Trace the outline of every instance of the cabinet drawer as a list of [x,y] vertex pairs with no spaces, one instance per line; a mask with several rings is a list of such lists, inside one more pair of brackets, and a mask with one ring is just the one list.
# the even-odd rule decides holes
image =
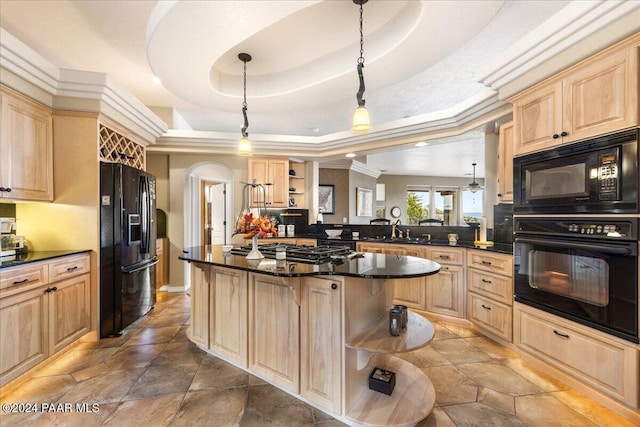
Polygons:
[[513,255],[504,255],[478,250],[469,250],[467,253],[467,266],[494,273],[512,277],[513,275]]
[[469,268],[467,285],[469,290],[512,306],[513,300],[513,282],[512,278],[494,274]]
[[470,320],[479,326],[509,341],[512,341],[512,307],[475,294],[470,292],[468,293],[469,301],[468,312]]
[[612,338],[593,330],[533,309],[517,305],[516,312],[514,342],[521,349],[555,366],[582,381],[636,408],[640,404],[638,395],[639,355],[633,344],[626,345],[620,340]]
[[53,282],[71,277],[90,272],[90,258],[88,254],[82,254],[84,255],[71,256],[62,258],[49,264],[49,278],[50,282]]
[[2,274],[0,276],[0,288],[3,294],[10,293],[15,289],[21,291],[28,287],[39,286],[48,283],[48,271],[46,263],[42,263],[38,264],[33,264],[26,266],[13,268],[6,270],[2,270]]
[[463,265],[464,261],[464,250],[462,249],[448,248],[445,247],[441,248],[430,248],[427,253],[427,258],[436,262],[440,264],[446,264]]

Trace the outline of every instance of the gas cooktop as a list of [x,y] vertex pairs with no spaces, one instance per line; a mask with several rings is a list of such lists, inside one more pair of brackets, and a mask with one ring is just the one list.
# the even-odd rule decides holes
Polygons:
[[[298,245],[278,243],[268,243],[259,245],[260,252],[267,258],[271,258],[275,259],[277,248],[285,248],[287,261],[301,262],[315,264],[322,264],[336,258],[344,258],[348,256],[353,252],[349,246],[320,246]],[[231,254],[242,255],[247,255],[252,249],[251,245],[231,249]]]

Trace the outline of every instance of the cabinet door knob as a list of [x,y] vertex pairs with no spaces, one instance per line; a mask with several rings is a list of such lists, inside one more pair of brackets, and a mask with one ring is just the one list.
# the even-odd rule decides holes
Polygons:
[[8,192],[8,193],[12,191],[12,189],[7,187],[6,189],[5,187],[3,191]]
[[555,134],[551,137],[553,137],[553,139],[557,139],[561,137],[559,136],[561,135]]
[[338,287],[336,283],[332,283],[331,286],[331,288],[334,290],[338,288],[336,287]]
[[568,132],[564,131],[560,134],[563,138],[564,137],[568,135]]

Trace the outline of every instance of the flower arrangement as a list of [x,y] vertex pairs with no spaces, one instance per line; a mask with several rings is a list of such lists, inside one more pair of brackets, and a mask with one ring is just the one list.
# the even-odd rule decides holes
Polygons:
[[276,221],[267,215],[258,216],[254,216],[252,212],[241,214],[236,222],[235,230],[233,234],[243,234],[244,239],[250,239],[256,236],[264,238],[270,235],[275,236],[277,235],[277,230]]

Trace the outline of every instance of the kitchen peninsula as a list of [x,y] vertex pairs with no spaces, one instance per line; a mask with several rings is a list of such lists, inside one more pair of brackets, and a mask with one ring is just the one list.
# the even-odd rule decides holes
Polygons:
[[[388,309],[392,303],[394,281],[437,274],[441,266],[432,261],[415,257],[367,253],[360,254],[356,257],[336,257],[317,263],[270,259],[248,260],[243,256],[224,252],[221,246],[205,246],[187,249],[180,258],[191,263],[192,291],[191,340],[207,351],[236,365],[351,425],[387,425],[412,426],[429,415],[435,402],[435,393],[431,381],[421,370],[392,354],[421,348],[433,338],[434,330],[430,322],[417,314],[409,312],[407,327],[397,336],[390,336],[388,325]],[[368,389],[368,378],[375,366],[395,372],[397,385],[390,396]]]

